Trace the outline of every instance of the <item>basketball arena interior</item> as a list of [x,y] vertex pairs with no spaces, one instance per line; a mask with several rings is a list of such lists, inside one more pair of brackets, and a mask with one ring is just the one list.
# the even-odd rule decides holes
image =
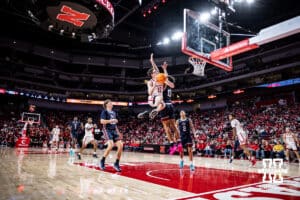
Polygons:
[[219,199],[223,200],[238,199],[274,200],[282,199],[295,200],[300,198],[300,1],[289,0],[78,0],[2,0],[0,7],[0,200],[76,199],[157,200],[193,199],[202,200]]

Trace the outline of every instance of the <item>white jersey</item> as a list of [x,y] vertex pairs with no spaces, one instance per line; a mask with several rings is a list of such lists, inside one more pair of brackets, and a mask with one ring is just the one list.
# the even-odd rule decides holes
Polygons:
[[240,145],[245,145],[247,142],[247,135],[243,128],[241,124],[237,119],[233,119],[231,122],[231,124],[232,128],[236,128],[236,131],[237,137],[239,141]]
[[154,89],[151,96],[162,96],[163,94],[164,84],[157,83],[157,82],[152,79],[150,81],[153,86],[154,84]]
[[58,128],[53,128],[52,131],[53,137],[59,137],[60,133],[60,129]]
[[294,138],[294,134],[290,132],[286,133],[284,135],[286,143],[286,147],[287,149],[291,149],[295,151],[297,150],[297,148]]
[[94,125],[92,124],[86,123],[85,126],[85,136],[93,136],[93,129]]
[[295,143],[294,136],[293,138],[293,133],[289,132],[290,133],[286,133],[284,134],[286,142],[286,143],[290,144],[291,143]]
[[244,132],[244,131],[241,124],[237,119],[233,119],[231,122],[231,124],[232,128],[236,128],[236,132],[239,133]]

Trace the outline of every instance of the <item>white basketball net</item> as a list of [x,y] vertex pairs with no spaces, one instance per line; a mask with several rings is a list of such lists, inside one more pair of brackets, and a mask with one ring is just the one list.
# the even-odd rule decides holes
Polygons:
[[191,65],[193,65],[194,69],[192,73],[197,76],[204,76],[204,72],[206,64],[206,61],[203,60],[198,58],[192,57],[190,57],[189,60],[188,60]]

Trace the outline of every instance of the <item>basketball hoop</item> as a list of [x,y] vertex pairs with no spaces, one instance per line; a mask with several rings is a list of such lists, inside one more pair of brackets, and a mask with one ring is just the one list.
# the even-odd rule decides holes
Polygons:
[[204,76],[204,70],[206,65],[206,61],[202,59],[193,57],[189,57],[189,60],[188,60],[191,65],[193,65],[194,69],[192,73],[193,74],[197,76]]

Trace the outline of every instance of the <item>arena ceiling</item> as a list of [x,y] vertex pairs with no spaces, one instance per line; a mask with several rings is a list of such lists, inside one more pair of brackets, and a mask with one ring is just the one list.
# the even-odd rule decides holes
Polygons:
[[[137,0],[111,0],[115,13],[114,21],[115,25],[107,38],[100,37],[90,42],[81,39],[77,40],[63,37],[58,34],[54,34],[39,27],[35,18],[28,11],[32,10],[38,0],[5,0],[0,3],[0,21],[2,25],[0,36],[2,43],[0,50],[2,63],[0,84],[7,87],[29,87],[36,90],[49,91],[76,96],[89,94],[102,95],[107,93],[119,95],[119,99],[128,98],[128,94],[133,95],[137,98],[144,98],[145,88],[143,81],[146,77],[146,72],[149,67],[147,61],[150,53],[154,52],[156,57],[170,59],[170,74],[175,75],[178,93],[185,94],[187,98],[216,93],[220,93],[240,88],[248,88],[256,84],[281,80],[299,76],[297,65],[276,70],[269,70],[275,66],[299,62],[299,35],[294,36],[269,44],[260,49],[234,58],[235,71],[230,74],[208,65],[206,72],[207,76],[203,78],[195,77],[188,73],[190,66],[185,62],[181,63],[176,61],[183,58],[180,49],[180,42],[174,42],[165,46],[156,44],[163,38],[172,34],[176,31],[182,29],[182,9],[187,8],[203,12],[213,7],[212,0],[166,0],[165,3],[160,2],[154,11],[154,0],[143,0],[140,6]],[[225,27],[230,33],[247,34],[256,34],[260,29],[296,16],[300,14],[300,2],[291,0],[282,1],[276,0],[257,0],[250,4],[236,4],[236,12],[226,17],[229,24]],[[133,68],[122,66],[113,66],[113,59],[118,59],[125,63],[131,59],[138,63],[138,68]],[[36,55],[38,47],[44,50],[48,48],[52,56]],[[64,60],[57,60],[56,52],[66,53],[70,59]],[[97,57],[104,58],[104,64],[100,66],[90,60]],[[79,56],[88,58],[87,63],[74,61]],[[10,43],[24,44],[28,48],[25,52],[23,46],[17,48]],[[234,36],[231,41],[237,41],[245,38]],[[265,69],[263,74],[254,74]],[[230,78],[242,76],[236,80]],[[35,85],[25,81],[32,81]],[[150,7],[152,14],[148,13]],[[34,72],[34,78],[30,78]],[[230,80],[218,83],[218,81]]]

